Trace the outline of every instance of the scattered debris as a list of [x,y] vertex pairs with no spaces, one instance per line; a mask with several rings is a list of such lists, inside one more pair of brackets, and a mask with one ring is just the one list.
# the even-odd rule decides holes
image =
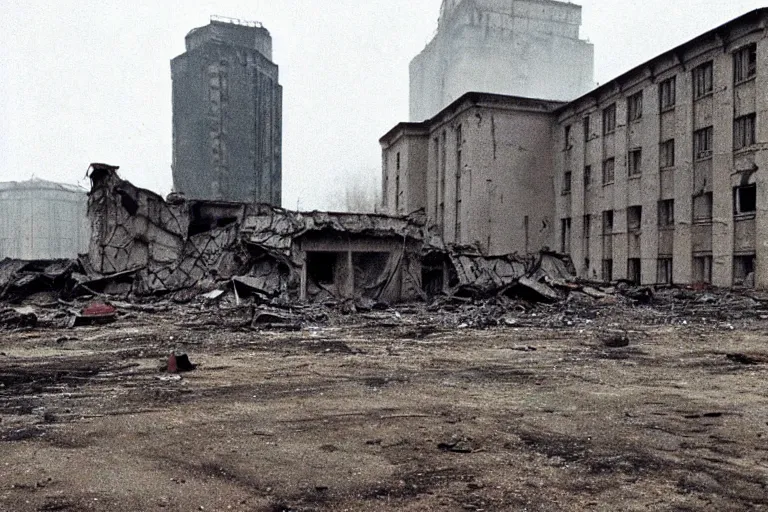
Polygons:
[[630,341],[629,336],[625,333],[612,333],[605,337],[603,340],[604,345],[609,348],[624,348],[630,346]]
[[167,372],[173,374],[189,372],[193,371],[197,368],[197,364],[192,364],[187,354],[180,354],[172,353],[169,358],[167,364]]
[[16,308],[0,309],[0,329],[7,329],[30,328],[35,327],[38,322],[38,318],[33,307],[24,307],[22,308]]
[[768,364],[768,355],[762,354],[752,354],[736,353],[735,353],[725,355],[731,361],[739,364],[752,366],[757,365],[764,364]]

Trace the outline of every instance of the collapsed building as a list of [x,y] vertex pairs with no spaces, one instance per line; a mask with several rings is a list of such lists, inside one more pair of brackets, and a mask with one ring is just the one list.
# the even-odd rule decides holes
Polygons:
[[109,286],[108,291],[132,292],[141,295],[160,294],[182,290],[206,291],[230,280],[238,293],[255,294],[265,298],[289,297],[307,300],[368,298],[376,301],[397,302],[423,298],[421,254],[428,236],[424,221],[419,215],[398,218],[387,216],[321,212],[301,213],[261,204],[192,200],[172,195],[168,202],[153,192],[138,188],[120,178],[116,167],[96,164],[88,171],[92,184],[88,212],[93,232],[86,262],[91,279]]
[[233,292],[238,302],[243,298],[279,306],[310,302],[339,304],[351,301],[364,307],[427,300],[443,294],[466,298],[514,295],[541,301],[556,301],[562,297],[556,287],[566,291],[573,274],[569,259],[545,252],[532,259],[513,255],[486,257],[476,246],[446,246],[427,223],[423,211],[400,217],[380,215],[322,212],[295,212],[264,204],[193,200],[172,193],[167,199],[120,178],[117,167],[93,163],[87,172],[92,184],[88,202],[91,237],[88,252],[75,260],[38,261],[0,260],[0,301],[21,302],[37,294],[45,304],[63,297],[98,296],[144,299],[170,297],[182,303],[199,297],[217,298],[228,291]]

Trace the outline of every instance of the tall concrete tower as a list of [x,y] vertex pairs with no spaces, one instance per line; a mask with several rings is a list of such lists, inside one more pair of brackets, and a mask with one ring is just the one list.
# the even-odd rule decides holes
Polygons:
[[260,24],[213,16],[209,25],[191,31],[186,37],[186,52],[171,61],[173,88],[173,177],[175,190],[185,194],[188,198],[263,203],[279,206],[281,202],[282,89],[278,80],[278,66],[272,62],[272,41],[269,31]]
[[433,39],[410,64],[410,120],[416,122],[430,118],[466,92],[483,92],[555,100],[572,100],[594,88],[594,52],[591,44],[579,38],[582,8],[578,5],[551,0],[443,0],[437,32]]

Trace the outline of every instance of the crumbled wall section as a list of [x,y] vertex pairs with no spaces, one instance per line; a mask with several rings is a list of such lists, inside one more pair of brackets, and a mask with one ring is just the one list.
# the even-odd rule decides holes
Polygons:
[[[423,215],[401,218],[373,215],[319,212],[301,213],[261,204],[202,201],[188,201],[179,196],[167,202],[156,194],[136,187],[118,176],[117,167],[94,163],[89,173],[92,183],[88,213],[93,230],[88,257],[92,279],[134,272],[133,292],[142,295],[173,292],[188,289],[210,290],[234,279],[237,286],[266,297],[314,298],[306,291],[313,284],[307,281],[307,252],[341,253],[349,264],[339,279],[339,285],[328,292],[334,297],[348,299],[364,297],[395,302],[421,298],[421,256],[427,234]],[[386,263],[371,265],[370,258],[385,258]]]

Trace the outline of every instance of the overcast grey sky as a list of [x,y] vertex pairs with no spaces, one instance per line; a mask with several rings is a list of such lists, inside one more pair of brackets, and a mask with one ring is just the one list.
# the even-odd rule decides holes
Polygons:
[[[399,121],[408,120],[408,62],[424,47],[436,28],[440,0],[130,0],[0,0],[3,27],[0,43],[0,181],[27,179],[31,176],[85,185],[82,179],[89,162],[101,161],[121,166],[121,175],[139,185],[166,194],[171,189],[171,100],[170,59],[184,51],[184,37],[190,29],[207,24],[211,13],[260,21],[271,31],[284,92],[283,186],[285,207],[306,209],[334,207],[349,182],[378,183],[380,168],[379,137]],[[766,5],[757,0],[584,0],[582,36],[596,45],[596,80],[602,83],[646,60],[750,10]]]

